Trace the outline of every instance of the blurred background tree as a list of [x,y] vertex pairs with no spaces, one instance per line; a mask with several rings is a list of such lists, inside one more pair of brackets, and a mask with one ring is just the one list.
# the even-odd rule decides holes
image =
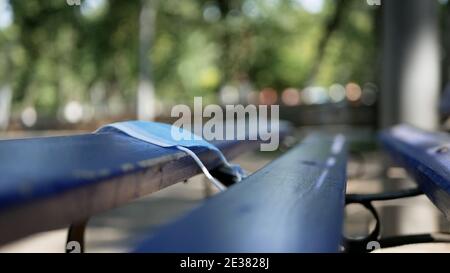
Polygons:
[[288,88],[301,91],[308,86],[322,86],[327,89],[334,84],[346,85],[349,81],[361,84],[376,81],[377,62],[376,9],[359,0],[152,0],[155,14],[154,34],[146,52],[139,54],[140,16],[145,1],[101,0],[81,0],[81,6],[71,6],[61,0],[32,1],[20,0],[0,0],[0,77],[0,85],[10,85],[13,91],[13,116],[27,116],[76,122],[113,117],[135,117],[140,65],[140,58],[146,55],[158,103],[154,106],[159,114],[175,103],[192,103],[192,96],[203,96],[206,102],[219,102],[221,92],[246,84],[248,91],[272,90],[279,93]]

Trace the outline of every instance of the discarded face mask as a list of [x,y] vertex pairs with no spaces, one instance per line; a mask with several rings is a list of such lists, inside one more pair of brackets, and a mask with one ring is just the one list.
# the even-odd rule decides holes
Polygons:
[[[162,147],[169,148],[173,147],[186,153],[194,159],[205,175],[219,190],[224,191],[226,188],[222,182],[221,182],[212,175],[199,158],[191,149],[194,147],[203,147],[213,151],[217,154],[221,161],[221,165],[217,169],[225,175],[233,178],[233,181],[238,182],[242,180],[245,176],[245,172],[241,169],[239,165],[230,164],[220,150],[212,144],[195,135],[190,131],[167,124],[155,122],[139,121],[127,121],[125,122],[119,122],[106,125],[95,131],[95,133],[120,132],[136,139]],[[174,129],[177,133],[178,139],[180,135],[185,136],[176,141],[173,136]]]

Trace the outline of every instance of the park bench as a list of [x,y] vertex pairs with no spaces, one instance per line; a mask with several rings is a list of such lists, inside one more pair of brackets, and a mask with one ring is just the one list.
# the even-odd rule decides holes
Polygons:
[[[86,224],[90,217],[162,189],[178,182],[186,180],[201,172],[194,160],[185,153],[176,149],[168,149],[136,139],[117,132],[76,135],[7,140],[0,140],[0,245],[39,232],[70,226],[68,241],[79,241],[83,248],[83,235]],[[258,148],[262,141],[236,140],[212,141],[227,158],[232,159],[241,154]],[[191,149],[212,173],[224,179],[231,178],[219,170],[220,159],[216,154],[203,147],[195,147]],[[287,136],[290,131],[290,124],[280,122],[280,138]]]
[[[448,181],[450,169],[446,155],[450,138],[446,135],[420,131],[411,127],[401,126],[382,132],[380,139],[385,148],[416,177],[419,188],[376,194],[346,194],[347,140],[343,135],[312,133],[292,149],[239,183],[226,183],[230,188],[214,196],[180,218],[162,227],[135,247],[136,252],[211,252],[215,253],[306,252],[371,251],[376,245],[385,247],[424,242],[450,242],[448,234],[424,234],[384,238],[380,236],[379,217],[371,202],[414,196],[424,193],[448,216],[450,191]],[[68,242],[75,241],[83,243],[83,233],[88,219],[98,213],[121,205],[198,174],[200,170],[191,158],[177,150],[163,148],[131,138],[123,134],[109,133],[19,140],[8,140],[0,142],[1,177],[0,190],[0,245],[40,231],[70,226]],[[359,202],[373,213],[377,221],[375,229],[364,239],[347,239],[342,236],[345,205]],[[215,141],[215,145],[229,158],[256,148],[259,141]],[[195,151],[210,170],[218,169],[218,158],[206,149],[199,148]],[[279,126],[283,136],[289,131],[288,126]]]

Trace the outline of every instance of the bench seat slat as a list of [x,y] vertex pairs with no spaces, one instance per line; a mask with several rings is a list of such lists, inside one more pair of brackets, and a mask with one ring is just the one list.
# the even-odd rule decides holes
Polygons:
[[[199,174],[201,171],[191,157],[178,150],[164,148],[135,139],[119,133],[104,133],[100,134],[87,134],[72,136],[50,137],[0,141],[0,245],[10,241],[36,232],[65,227],[75,222],[84,220],[98,213],[118,206]],[[240,154],[257,148],[260,142],[256,141],[212,141],[230,160]],[[209,169],[216,167],[220,163],[216,154],[204,148],[191,149],[196,152]]]
[[[135,139],[119,133],[109,133],[105,134],[91,134],[72,136],[0,141],[0,209],[16,203],[22,203],[28,200],[61,192],[99,181],[122,176],[128,173],[137,172],[172,161],[186,158],[186,164],[196,167],[186,154],[174,148],[164,148]],[[201,148],[195,148],[194,151],[201,154],[208,154],[207,162],[212,166],[217,164],[215,156]],[[221,142],[219,147],[232,146],[234,142]]]
[[346,184],[346,151],[344,137],[317,135],[311,136],[281,157],[225,192],[216,195],[199,207],[173,223],[163,227],[154,235],[150,237],[137,247],[136,252],[211,252],[216,253],[239,252],[249,253],[266,252],[338,252],[341,241]]

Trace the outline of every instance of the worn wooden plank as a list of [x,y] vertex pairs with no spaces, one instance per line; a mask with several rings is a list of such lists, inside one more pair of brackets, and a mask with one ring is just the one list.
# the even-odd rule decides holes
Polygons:
[[161,227],[159,231],[137,247],[136,252],[202,252],[225,253],[230,252],[247,253],[270,252],[337,252],[341,242],[346,183],[346,150],[344,136],[311,135],[299,145],[281,157],[240,183],[233,186],[227,191],[215,196],[193,211],[171,224]]
[[380,139],[382,144],[394,159],[400,164],[414,177],[416,182],[421,189],[438,208],[450,219],[450,137],[448,133],[430,132],[425,131],[406,125],[400,125],[385,131],[380,134]]
[[[173,149],[162,148],[119,134],[107,133],[109,134],[87,134],[75,136],[69,136],[0,141],[0,244],[40,231],[64,227],[74,222],[82,221],[100,212],[107,210],[189,178],[199,173],[200,170],[193,160],[183,152]],[[218,141],[214,143],[230,159],[259,146],[260,141]],[[215,168],[220,163],[215,154],[202,148],[193,149],[209,169]],[[289,128],[287,124],[280,130],[281,138],[285,136]]]

